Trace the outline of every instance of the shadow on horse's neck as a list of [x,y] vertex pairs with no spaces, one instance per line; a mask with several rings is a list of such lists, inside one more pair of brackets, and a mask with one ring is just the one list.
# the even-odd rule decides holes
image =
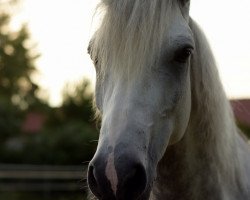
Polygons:
[[196,45],[196,51],[192,59],[191,70],[192,98],[192,108],[189,125],[186,131],[184,138],[177,144],[168,147],[164,156],[158,166],[158,175],[156,181],[156,186],[154,192],[157,196],[156,199],[190,199],[194,200],[199,199],[225,199],[229,189],[240,188],[242,184],[237,177],[242,177],[241,172],[242,170],[239,165],[238,147],[241,139],[237,132],[237,128],[235,124],[234,119],[229,102],[226,97],[221,84],[213,56],[206,39],[204,35],[195,23],[191,19],[190,26],[194,34]]

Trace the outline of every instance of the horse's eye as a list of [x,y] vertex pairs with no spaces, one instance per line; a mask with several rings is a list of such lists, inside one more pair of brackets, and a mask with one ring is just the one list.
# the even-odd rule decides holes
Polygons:
[[174,60],[181,63],[185,63],[192,54],[193,50],[193,48],[191,47],[186,47],[181,49],[176,51],[175,55]]
[[180,2],[183,6],[190,2],[190,0],[179,0]]
[[93,61],[94,65],[97,66],[98,64],[98,58],[95,58]]
[[88,50],[88,54],[89,54],[92,61],[95,67],[98,63],[98,58],[93,58],[92,54],[91,53],[91,49],[89,45]]

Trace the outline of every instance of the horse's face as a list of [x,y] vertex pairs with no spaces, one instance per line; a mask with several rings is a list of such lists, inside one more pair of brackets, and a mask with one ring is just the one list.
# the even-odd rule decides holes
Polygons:
[[[104,199],[108,200],[115,199],[123,200],[144,199],[148,199],[150,194],[151,188],[156,175],[157,164],[163,156],[167,146],[178,142],[183,136],[188,124],[191,107],[191,95],[189,69],[191,54],[194,48],[194,43],[191,31],[188,25],[188,6],[180,1],[173,4],[171,19],[168,30],[165,34],[165,42],[161,50],[162,54],[157,62],[156,66],[147,68],[147,66],[138,75],[126,76],[118,70],[112,70],[106,66],[106,73],[97,77],[95,102],[102,115],[102,122],[98,147],[95,155],[89,166],[88,181],[91,191],[100,199]],[[99,75],[98,69],[103,66],[95,66]]]

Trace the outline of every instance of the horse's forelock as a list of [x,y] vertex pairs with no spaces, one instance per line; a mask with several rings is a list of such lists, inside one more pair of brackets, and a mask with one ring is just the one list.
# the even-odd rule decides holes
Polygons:
[[161,55],[161,47],[164,43],[164,36],[166,32],[168,23],[168,19],[171,12],[171,7],[172,1],[170,0],[163,1],[159,0],[126,0],[128,1],[120,0],[115,1],[111,0],[103,0],[99,6],[100,7],[105,8],[105,14],[101,25],[95,35],[92,45],[91,53],[94,58],[98,58],[98,60],[102,73],[108,72],[107,68],[111,70],[122,70],[130,75],[141,71],[146,66],[150,67],[154,65],[158,55]]

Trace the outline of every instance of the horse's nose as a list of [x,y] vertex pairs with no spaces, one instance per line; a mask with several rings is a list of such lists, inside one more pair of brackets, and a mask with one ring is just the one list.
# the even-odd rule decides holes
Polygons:
[[101,166],[99,167],[95,167],[95,163],[94,165],[93,163],[89,165],[88,174],[88,183],[89,187],[92,192],[98,199],[105,200],[114,200],[116,199],[110,186],[110,184],[108,180],[105,176],[104,172]]
[[[134,200],[139,198],[143,193],[145,189],[147,184],[147,180],[146,171],[144,167],[141,163],[135,162],[125,163],[123,166],[122,162],[117,165],[119,170],[118,175],[118,186],[117,193],[116,195],[117,199],[126,200]],[[127,160],[123,161],[126,162],[126,161]]]
[[145,189],[147,185],[147,177],[145,167],[140,162],[129,159],[125,156],[126,157],[119,157],[115,163],[115,168],[117,175],[117,182],[116,191],[113,191],[111,182],[105,173],[107,172],[106,165],[101,167],[100,161],[96,160],[92,162],[89,166],[88,177],[88,183],[90,188],[93,193],[98,199],[113,200],[135,200],[139,198],[143,194]]

